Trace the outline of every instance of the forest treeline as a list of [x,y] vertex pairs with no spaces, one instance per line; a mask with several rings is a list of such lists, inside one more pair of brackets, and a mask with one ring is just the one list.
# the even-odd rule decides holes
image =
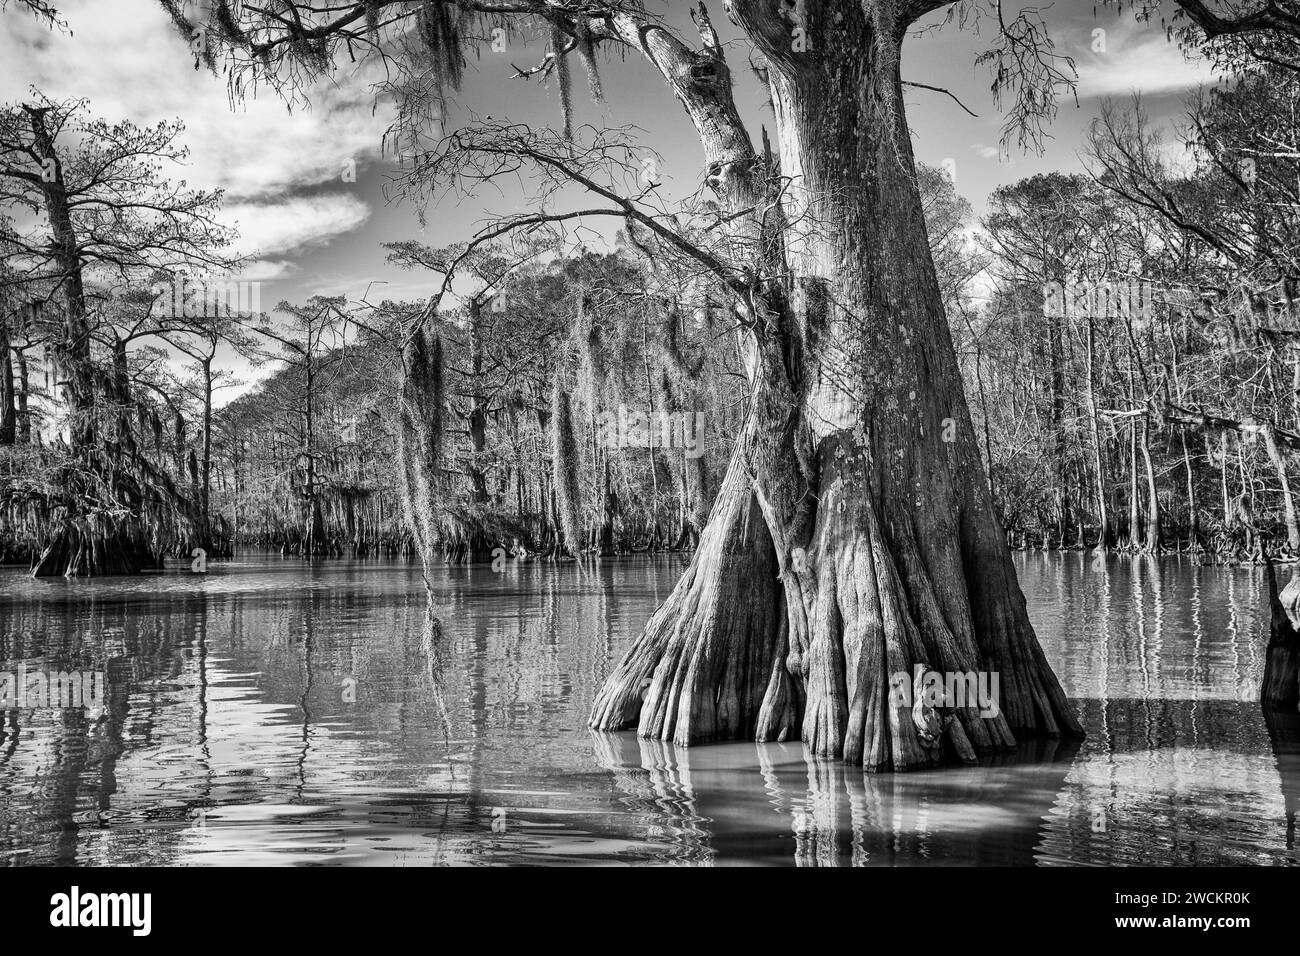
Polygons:
[[[0,561],[30,564],[37,574],[104,574],[158,566],[166,556],[227,555],[244,546],[305,555],[417,554],[411,529],[421,522],[448,560],[485,561],[501,554],[601,553],[694,548],[721,483],[750,398],[738,312],[718,281],[665,258],[630,223],[611,248],[594,251],[545,237],[436,248],[402,240],[385,246],[389,261],[428,279],[430,300],[374,303],[327,297],[263,308],[217,218],[222,196],[173,183],[169,161],[183,159],[180,123],[143,127],[95,118],[87,102],[58,102],[35,95],[0,112]],[[1196,95],[1174,137],[1150,123],[1140,103],[1108,104],[1087,135],[1084,173],[1037,175],[996,189],[980,221],[943,171],[917,167],[932,249],[996,510],[1014,546],[1195,551],[1231,557],[1300,553],[1293,485],[1300,442],[1300,315],[1296,309],[1300,162],[1300,82],[1293,71],[1267,67]],[[423,442],[436,500],[418,503],[401,442]],[[403,424],[417,380],[425,421]],[[223,395],[263,367],[274,369],[228,401]]]

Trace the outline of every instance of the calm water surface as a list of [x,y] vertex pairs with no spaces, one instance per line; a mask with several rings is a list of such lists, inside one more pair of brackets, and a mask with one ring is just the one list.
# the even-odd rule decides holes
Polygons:
[[212,566],[206,577],[184,573],[74,583],[30,581],[18,570],[0,569],[0,673],[77,669],[105,675],[103,706],[0,710],[0,864],[489,864],[518,863],[1013,864],[1296,864],[1294,817],[1300,798],[1300,729],[1268,727],[1254,701],[1263,665],[1262,581],[1258,570],[1196,568],[1186,561],[1030,554],[1016,557],[1030,612],[1050,659],[1081,713],[1089,735],[1081,744],[1033,743],[975,767],[874,777],[806,755],[801,745],[735,743],[686,749],[585,728],[594,691],[680,573],[679,558],[521,565],[496,575],[489,567],[449,568],[439,584],[452,660],[446,676],[449,737],[434,705],[419,636],[423,596],[417,569],[401,562],[249,558]]

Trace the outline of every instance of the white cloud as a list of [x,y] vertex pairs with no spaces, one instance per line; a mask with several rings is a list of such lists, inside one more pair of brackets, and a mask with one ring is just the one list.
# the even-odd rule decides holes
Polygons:
[[329,194],[288,199],[270,204],[228,204],[223,210],[222,219],[239,225],[240,239],[237,245],[242,253],[263,257],[326,244],[340,234],[348,232],[360,225],[369,217],[370,209],[367,204],[348,194]]
[[283,278],[299,272],[297,264],[281,259],[259,259],[251,262],[238,270],[238,278],[244,281],[268,281]]
[[970,146],[971,151],[977,154],[980,158],[988,160],[997,159],[1000,154],[1000,150],[996,147],[977,143]]
[[1214,82],[1215,75],[1208,61],[1198,57],[1189,60],[1178,45],[1169,41],[1159,20],[1140,24],[1129,16],[1113,27],[1105,28],[1103,51],[1094,50],[1094,38],[1090,31],[1084,33],[1078,47],[1082,52],[1074,55],[1079,76],[1078,94],[1081,99],[1125,96],[1135,90],[1147,94],[1173,93],[1194,88],[1200,84]]

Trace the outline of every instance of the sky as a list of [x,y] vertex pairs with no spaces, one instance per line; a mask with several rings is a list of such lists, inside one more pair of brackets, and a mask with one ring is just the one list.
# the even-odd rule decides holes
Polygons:
[[[284,299],[299,302],[316,293],[376,301],[426,298],[434,288],[430,274],[404,272],[386,263],[380,243],[411,238],[435,246],[468,239],[492,214],[517,210],[522,194],[433,195],[423,227],[412,207],[387,201],[384,189],[396,167],[381,147],[392,113],[373,96],[376,67],[351,67],[308,91],[309,108],[290,108],[269,92],[232,105],[224,78],[193,67],[193,57],[156,0],[59,0],[70,31],[54,32],[12,4],[0,14],[0,103],[22,102],[33,85],[53,97],[86,97],[93,113],[110,121],[183,119],[189,160],[172,174],[195,187],[225,189],[224,219],[240,230],[239,251],[254,258],[239,278],[260,283],[263,308]],[[1040,9],[1059,53],[1074,57],[1078,71],[1077,99],[1063,99],[1041,156],[998,148],[1003,117],[994,106],[987,69],[975,66],[976,55],[992,41],[933,14],[903,46],[903,79],[948,89],[977,115],[972,118],[946,95],[909,87],[907,113],[919,161],[947,167],[978,216],[994,188],[1040,172],[1081,170],[1080,152],[1088,124],[1106,97],[1126,99],[1137,90],[1155,121],[1177,122],[1189,92],[1216,79],[1203,62],[1189,60],[1169,41],[1159,22],[1144,24],[1087,0],[1061,0]],[[589,100],[575,63],[575,123],[637,126],[639,140],[654,150],[666,190],[689,192],[700,180],[703,153],[683,109],[651,66],[633,57],[603,63],[604,105]],[[449,109],[449,127],[476,115],[521,122],[559,124],[558,96],[537,81],[512,78],[514,67],[538,63],[546,46],[541,38],[511,35],[506,50],[470,58],[461,92]],[[715,11],[737,86],[737,101],[756,141],[760,125],[771,122],[762,93],[746,65],[746,47],[719,11]],[[647,0],[694,37],[684,2]]]

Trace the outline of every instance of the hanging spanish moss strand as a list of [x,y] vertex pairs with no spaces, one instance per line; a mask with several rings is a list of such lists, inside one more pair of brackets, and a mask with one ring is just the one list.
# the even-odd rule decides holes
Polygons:
[[403,509],[407,525],[416,542],[422,564],[426,598],[425,646],[434,658],[441,639],[441,623],[436,614],[436,599],[433,587],[433,566],[437,559],[438,524],[437,510],[440,506],[439,459],[442,439],[443,367],[441,337],[426,321],[411,336],[403,355],[405,373],[401,391],[398,448]]
[[554,57],[555,68],[562,115],[562,131],[565,139],[572,139],[572,81],[568,61],[564,51],[565,45],[565,37],[558,27],[552,26],[550,39],[552,56]]
[[576,26],[577,38],[577,51],[587,76],[589,94],[596,103],[604,103],[602,86],[594,51],[594,44],[590,30],[585,20],[579,19]]

